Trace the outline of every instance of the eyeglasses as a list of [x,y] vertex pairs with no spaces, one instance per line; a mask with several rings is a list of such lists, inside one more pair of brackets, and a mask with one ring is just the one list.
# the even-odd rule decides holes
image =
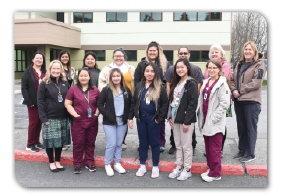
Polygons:
[[125,56],[122,55],[115,55],[114,58],[121,58]]
[[219,68],[217,67],[208,67],[208,70],[210,70],[214,69],[215,70]]
[[187,55],[189,53],[185,52],[181,52],[177,54],[181,55]]

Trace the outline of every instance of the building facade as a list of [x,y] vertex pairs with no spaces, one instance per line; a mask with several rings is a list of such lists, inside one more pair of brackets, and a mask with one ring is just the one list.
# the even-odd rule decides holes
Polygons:
[[34,51],[38,50],[44,53],[47,65],[54,59],[56,59],[60,50],[68,50],[71,57],[71,66],[77,69],[83,65],[83,59],[85,52],[91,50],[95,52],[98,56],[97,63],[100,69],[112,62],[112,58],[113,50],[119,47],[123,47],[128,56],[127,63],[136,67],[139,62],[146,54],[146,46],[152,41],[156,41],[161,45],[168,60],[173,64],[177,59],[177,54],[180,47],[188,47],[191,52],[190,62],[200,66],[204,73],[205,65],[208,60],[208,53],[211,45],[217,43],[221,45],[225,51],[228,61],[230,57],[231,32],[232,16],[232,12],[15,12],[15,21],[15,79],[20,79],[25,68],[31,64],[31,59]]

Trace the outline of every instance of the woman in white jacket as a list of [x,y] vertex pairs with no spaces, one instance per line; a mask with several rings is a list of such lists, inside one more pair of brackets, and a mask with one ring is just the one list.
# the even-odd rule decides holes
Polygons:
[[203,81],[198,102],[198,110],[197,112],[199,129],[204,138],[206,154],[207,164],[209,169],[205,173],[201,174],[202,179],[207,182],[210,182],[214,180],[221,180],[221,158],[222,138],[225,133],[226,117],[226,110],[228,109],[230,102],[230,90],[229,88],[230,82],[223,74],[222,70],[222,66],[219,61],[215,59],[212,59],[205,65],[208,70],[209,78]]

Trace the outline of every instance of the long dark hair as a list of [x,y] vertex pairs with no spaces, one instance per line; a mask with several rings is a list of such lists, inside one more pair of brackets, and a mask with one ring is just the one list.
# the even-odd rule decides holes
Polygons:
[[219,60],[215,59],[212,59],[208,61],[206,65],[207,70],[208,68],[208,66],[210,62],[217,66],[220,70],[218,74],[220,76],[224,76],[226,79],[228,85],[230,86],[230,81],[224,74],[222,70],[222,66]]
[[176,85],[180,82],[181,78],[177,73],[176,70],[177,63],[182,62],[183,62],[183,63],[187,68],[187,75],[190,76],[196,81],[196,80],[191,69],[189,62],[186,58],[180,58],[182,59],[178,59],[175,64],[174,69],[173,76],[170,86],[170,93],[169,98],[172,102],[173,100],[173,92]]
[[61,60],[62,55],[67,53],[68,57],[69,57],[69,61],[67,63],[67,67],[69,75],[69,78],[71,78],[71,64],[70,55],[68,51],[66,50],[62,50],[59,52],[58,59],[62,64],[63,66],[63,64]]
[[83,89],[81,84],[80,83],[79,76],[82,70],[87,71],[90,78],[89,82],[88,83],[88,90],[91,89],[95,89],[93,87],[91,75],[88,69],[89,68],[79,68],[78,71],[78,81],[76,85],[81,89]]
[[[86,53],[83,60],[83,67],[81,68],[87,67],[89,67],[85,65],[85,58],[86,60],[87,56],[92,55],[93,56],[95,60],[97,60],[97,57],[95,53],[91,51],[90,51],[86,52]],[[94,69],[98,69],[98,66],[96,61],[95,63]]]
[[[109,76],[109,84],[108,84],[110,88],[113,92],[114,95],[118,95],[120,92],[117,91],[114,84],[112,80],[112,75],[113,77],[114,72],[118,72],[120,74],[121,78],[120,84],[121,88],[123,88],[126,93],[127,91],[127,86],[125,81],[124,78],[123,74],[119,68],[114,68],[112,69],[111,70]],[[127,96],[128,98],[128,93]]]
[[33,56],[32,59],[34,59],[36,55],[37,54],[38,54],[42,55],[43,59],[43,63],[41,67],[41,72],[45,73],[46,71],[46,61],[44,56],[43,53],[39,52],[41,51],[36,51]]

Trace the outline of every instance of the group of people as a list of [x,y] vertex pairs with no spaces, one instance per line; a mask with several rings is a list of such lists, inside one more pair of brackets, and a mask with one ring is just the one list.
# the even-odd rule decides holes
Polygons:
[[[72,135],[74,174],[80,174],[84,159],[85,168],[92,172],[96,171],[94,164],[94,156],[95,142],[98,131],[98,115],[103,115],[103,127],[106,139],[105,162],[105,169],[108,176],[114,176],[113,169],[119,173],[126,172],[120,163],[122,150],[127,148],[125,140],[129,128],[133,129],[133,118],[136,117],[139,142],[140,167],[135,176],[144,176],[147,170],[145,164],[148,157],[148,148],[151,147],[153,165],[151,177],[155,178],[159,177],[159,163],[160,153],[165,150],[165,121],[169,122],[171,129],[169,154],[176,153],[176,168],[169,174],[169,178],[177,178],[177,180],[186,180],[191,174],[192,159],[196,145],[195,122],[204,138],[205,148],[208,170],[201,175],[202,179],[208,182],[221,179],[221,159],[227,131],[226,126],[226,111],[230,109],[233,100],[236,115],[239,139],[239,151],[234,157],[244,163],[255,159],[254,151],[257,135],[257,126],[258,118],[261,108],[261,86],[266,70],[264,63],[264,56],[258,53],[255,43],[249,40],[243,47],[242,56],[231,77],[231,68],[227,62],[225,52],[219,44],[212,45],[209,52],[209,58],[204,75],[199,67],[189,62],[190,58],[190,51],[185,46],[178,50],[178,60],[171,67],[164,54],[162,47],[156,42],[149,43],[146,49],[146,57],[142,58],[136,68],[126,63],[127,56],[123,48],[116,48],[113,53],[113,62],[100,70],[96,62],[96,54],[88,51],[83,58],[83,67],[75,71],[70,62],[70,55],[68,51],[64,50],[59,53],[58,60],[53,60],[46,69],[44,54],[38,51],[34,55],[32,59],[33,63],[25,70],[22,79],[23,104],[28,105],[29,125],[27,150],[38,151],[45,148],[49,159],[49,169],[53,172],[64,171],[64,167],[60,164],[61,151],[70,148]],[[40,141],[40,132],[42,132],[42,145]],[[110,167],[113,160],[114,168]]]

